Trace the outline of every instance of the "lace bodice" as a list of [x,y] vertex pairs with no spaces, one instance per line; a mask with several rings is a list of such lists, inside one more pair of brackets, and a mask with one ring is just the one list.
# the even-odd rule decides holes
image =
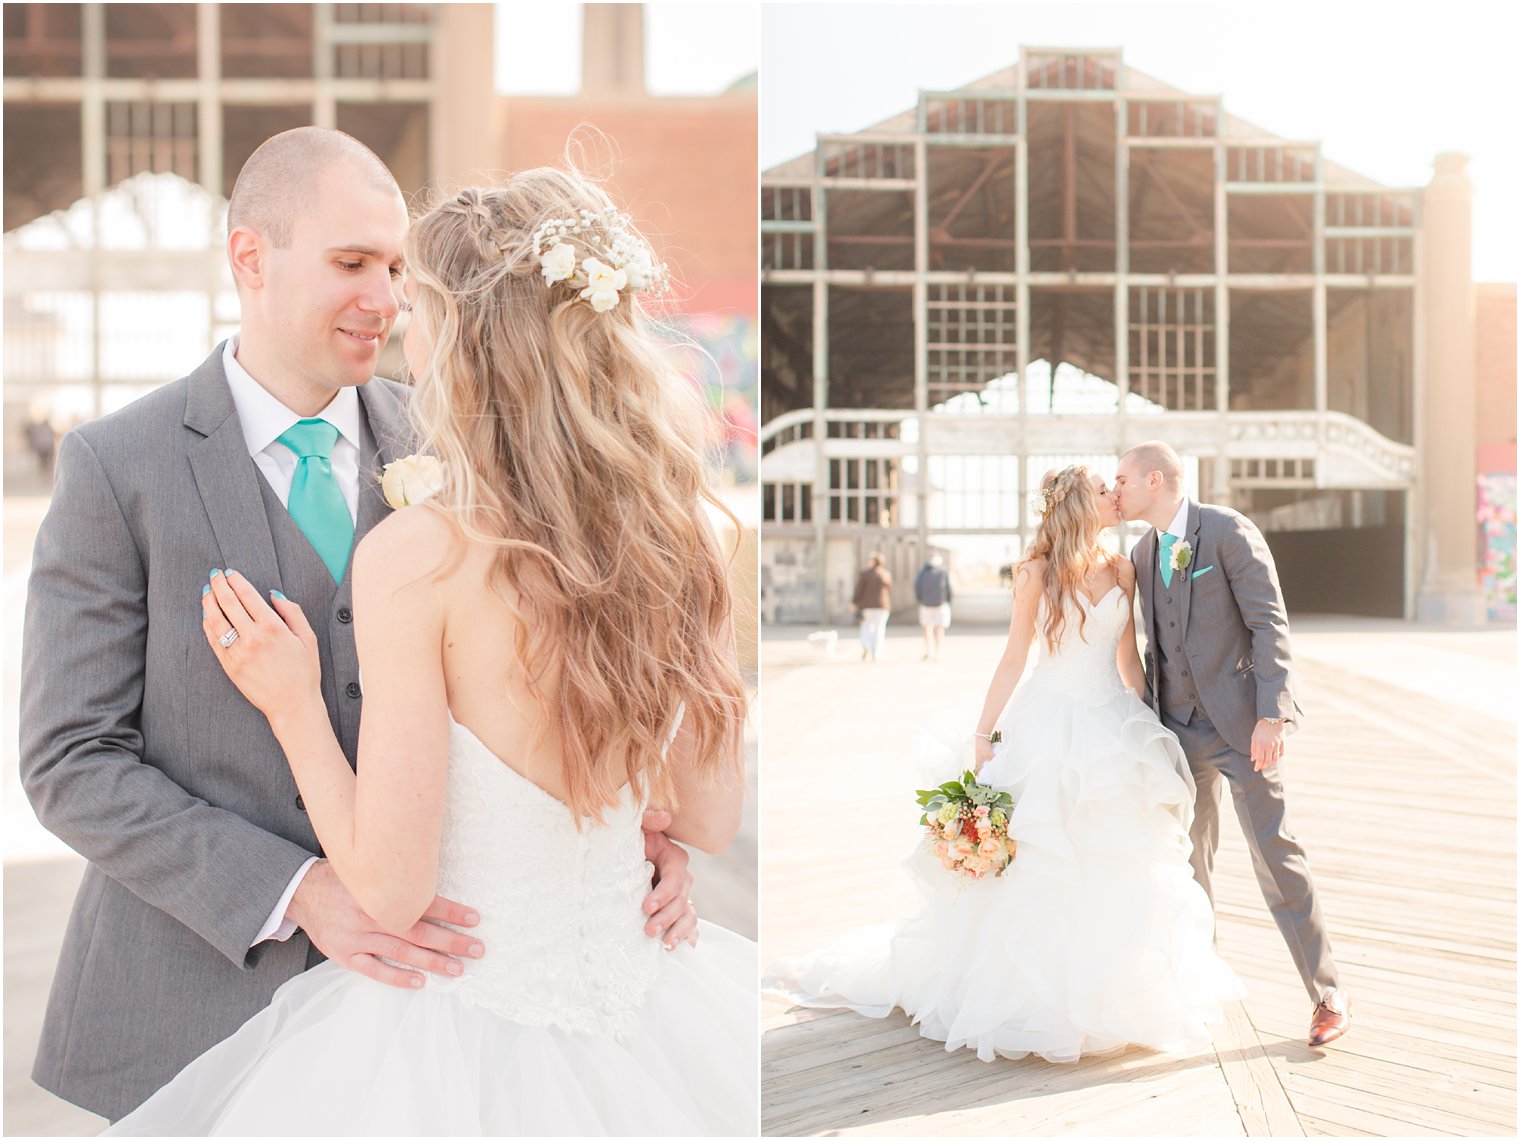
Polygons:
[[[1027,684],[1051,687],[1067,695],[1094,705],[1104,703],[1123,692],[1124,686],[1117,669],[1116,656],[1120,638],[1126,629],[1129,600],[1122,588],[1116,585],[1094,603],[1089,604],[1081,594],[1068,603],[1068,616],[1055,652],[1047,651],[1043,634],[1047,606],[1042,600],[1036,619],[1036,640],[1040,655]],[[1086,613],[1085,627],[1079,620],[1078,607]]]
[[604,825],[584,820],[579,831],[568,807],[499,760],[469,729],[451,721],[447,800],[443,824],[438,893],[477,908],[481,923],[471,931],[487,945],[484,958],[466,961],[460,978],[428,977],[429,989],[453,992],[470,1004],[487,1007],[518,1023],[616,1037],[633,1031],[640,1008],[659,968],[660,944],[643,933],[642,903],[648,894],[652,867],[645,859],[640,805],[625,786],[621,804],[604,813]]

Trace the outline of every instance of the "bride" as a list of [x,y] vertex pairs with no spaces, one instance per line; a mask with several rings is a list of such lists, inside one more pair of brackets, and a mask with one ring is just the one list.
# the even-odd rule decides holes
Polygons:
[[[1052,1063],[1137,1045],[1165,1051],[1197,1051],[1211,1043],[1206,1023],[1222,1019],[1222,1003],[1243,996],[1241,984],[1212,948],[1213,914],[1191,872],[1188,835],[1195,787],[1179,743],[1137,696],[1144,684],[1133,624],[1134,572],[1128,560],[1105,554],[1098,536],[1121,518],[1106,486],[1084,466],[1049,472],[1042,482],[1043,512],[1032,546],[1016,574],[1013,616],[1005,650],[993,674],[975,736],[979,780],[1010,791],[1016,803],[1006,828],[1018,851],[1004,875],[962,884],[922,846],[908,865],[923,895],[922,910],[893,927],[863,930],[822,954],[774,962],[763,984],[807,1006],[853,1009],[877,1018],[900,1006],[930,1039],[975,1050],[981,1060],[1037,1054]],[[1031,645],[1044,651],[1020,686]]]
[[669,836],[713,852],[727,846],[739,824],[745,691],[735,663],[725,562],[702,511],[705,481],[694,393],[667,362],[632,295],[663,284],[647,246],[599,189],[572,173],[539,168],[498,189],[466,190],[416,221],[408,241],[410,324],[403,347],[416,383],[412,409],[425,448],[443,461],[442,488],[425,504],[401,508],[367,535],[354,554],[355,630],[366,695],[355,776],[324,712],[317,644],[300,605],[275,594],[268,602],[238,572],[214,573],[203,627],[215,654],[241,692],[265,714],[285,753],[328,859],[361,906],[390,930],[410,929],[436,894],[472,900],[487,956],[409,993],[326,962],[286,983],[266,1007],[109,1131],[127,1134],[755,1134],[758,1125],[754,943],[703,922],[701,951],[667,953],[641,930],[649,878],[640,823],[645,804],[673,809]]

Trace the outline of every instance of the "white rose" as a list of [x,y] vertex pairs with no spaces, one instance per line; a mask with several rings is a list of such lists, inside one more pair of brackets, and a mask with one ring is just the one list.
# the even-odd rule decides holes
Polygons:
[[587,288],[580,293],[581,298],[589,300],[594,310],[598,312],[604,312],[617,306],[621,296],[616,289],[599,289]]
[[551,285],[559,281],[567,279],[575,272],[575,247],[569,243],[561,242],[544,253],[541,258],[542,272],[547,284]]
[[581,264],[590,291],[608,290],[619,291],[627,285],[627,273],[621,269],[616,269],[596,258],[585,258]]
[[381,482],[382,490],[388,504],[395,509],[422,502],[437,492],[443,485],[443,470],[441,462],[435,457],[426,455],[412,455],[385,465]]

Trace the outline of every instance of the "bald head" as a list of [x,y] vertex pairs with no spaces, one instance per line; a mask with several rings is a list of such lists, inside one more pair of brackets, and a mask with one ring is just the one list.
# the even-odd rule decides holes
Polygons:
[[1180,489],[1183,472],[1181,458],[1167,442],[1154,440],[1140,443],[1127,451],[1121,458],[1121,463],[1131,464],[1142,476],[1154,470],[1160,473],[1162,485],[1167,491],[1174,492]]
[[389,170],[369,148],[344,132],[316,127],[302,127],[276,134],[260,145],[246,161],[233,188],[228,211],[228,232],[241,227],[250,228],[276,248],[288,248],[298,210],[315,200],[319,181],[326,172],[339,168],[353,172],[374,189],[400,195],[400,190]]

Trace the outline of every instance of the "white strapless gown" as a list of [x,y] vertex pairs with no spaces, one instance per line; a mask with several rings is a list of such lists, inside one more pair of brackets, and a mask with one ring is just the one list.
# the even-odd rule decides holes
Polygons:
[[[1001,727],[1003,739],[979,779],[1010,791],[1016,800],[1008,831],[1019,842],[1017,857],[1004,875],[963,884],[921,847],[906,864],[923,896],[922,910],[899,924],[858,930],[822,953],[771,963],[762,985],[807,1006],[850,1009],[877,1018],[899,1007],[946,1049],[972,1048],[983,1061],[1034,1053],[1057,1063],[1138,1044],[1159,1050],[1193,1052],[1211,1044],[1206,1023],[1222,1020],[1222,1003],[1243,997],[1243,987],[1212,947],[1213,915],[1206,896],[1191,874],[1188,831],[1196,790],[1178,740],[1120,680],[1114,657],[1126,623],[1126,596],[1116,587],[1095,604],[1075,603],[1057,652],[1041,658],[1015,694]],[[1087,611],[1085,641],[1077,635],[1077,604]]]
[[642,931],[651,868],[644,858],[640,806],[628,791],[603,825],[578,828],[566,806],[497,759],[468,729],[453,723],[438,892],[477,907],[486,955],[453,979],[430,974],[422,991],[400,991],[325,962],[282,985],[266,1008],[178,1075],[108,1132],[127,1135],[756,1135],[758,1130],[757,963],[754,943],[718,926],[702,922],[699,948],[666,952]]

